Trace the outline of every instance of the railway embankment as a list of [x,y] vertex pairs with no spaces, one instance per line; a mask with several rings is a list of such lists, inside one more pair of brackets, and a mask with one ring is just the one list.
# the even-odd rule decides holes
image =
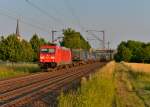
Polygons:
[[60,107],[150,107],[149,98],[150,100],[150,73],[148,70],[149,65],[147,64],[126,63],[124,62],[118,63],[110,62],[105,65],[105,63],[96,63],[79,66],[74,67],[70,68],[59,69],[58,71],[50,72],[46,72],[23,76],[18,77],[16,78],[12,78],[0,81],[0,105],[5,107],[6,106],[13,106],[18,107],[16,106],[39,107],[51,107],[49,106],[55,107],[59,106]]
[[41,104],[45,104],[48,106],[50,106],[46,104],[52,104],[49,102],[45,101],[45,99],[42,99],[50,95],[58,92],[58,93],[65,88],[70,84],[72,84],[74,81],[79,80],[83,77],[88,77],[88,75],[92,73],[97,69],[105,65],[105,63],[96,62],[94,63],[87,64],[85,65],[77,66],[70,68],[66,68],[60,69],[56,71],[50,72],[46,72],[40,73],[24,76],[19,77],[15,78],[11,78],[6,80],[1,80],[0,83],[0,106],[6,107],[9,106],[11,107],[12,106],[18,107],[23,106],[40,107]]
[[112,103],[114,99],[115,93],[115,88],[113,74],[115,67],[115,62],[110,62],[102,68],[96,73],[91,76],[91,79],[90,79],[86,81],[84,79],[81,81],[81,85],[75,93],[75,91],[71,91],[66,94],[62,93],[59,98],[59,107],[111,107]]
[[[109,63],[92,76],[92,79],[89,80],[85,82],[85,81],[82,82],[81,87],[76,90],[78,91],[70,91],[66,94],[62,93],[60,97],[59,98],[59,107],[150,107],[149,98],[150,100],[150,74],[146,68],[150,65],[125,63],[124,62],[118,63],[113,62]],[[135,65],[139,67],[140,65],[140,71],[136,69]]]

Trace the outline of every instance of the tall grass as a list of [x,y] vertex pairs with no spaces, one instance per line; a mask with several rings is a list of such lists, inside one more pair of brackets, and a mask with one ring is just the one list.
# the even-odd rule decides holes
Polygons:
[[138,77],[138,75],[136,74],[127,67],[122,64],[117,64],[115,72],[115,77],[116,93],[116,97],[117,107],[145,107],[145,105],[143,101],[137,94],[132,82],[132,80]]
[[118,63],[110,63],[104,67],[98,72],[94,75],[93,74],[92,79],[87,82],[83,82],[77,92],[72,91],[66,94],[62,93],[60,97],[59,98],[59,107],[150,107],[150,100],[149,102],[150,96],[150,71],[149,73],[147,69],[148,67],[147,63],[146,66],[142,71],[142,68],[144,65],[143,63],[140,67],[141,69],[136,69],[137,64]]
[[78,92],[72,92],[74,91],[67,93],[69,94],[63,94],[63,92],[59,98],[59,107],[112,107],[112,106],[114,102],[115,91],[113,75],[114,62],[111,62],[99,71],[99,72],[92,76],[92,79],[87,82],[82,82],[81,87],[76,91]]
[[22,75],[30,73],[38,72],[40,70],[37,64],[0,64],[0,79],[11,77],[19,75]]
[[133,77],[131,81],[134,88],[137,94],[141,99],[141,101],[142,99],[146,107],[150,107],[150,100],[149,102],[150,96],[150,72],[146,72],[142,71],[141,72],[132,70],[132,75],[131,73],[129,74]]
[[138,63],[126,63],[124,62],[125,65],[129,67],[131,68],[129,69],[131,69],[135,72],[145,72],[149,73],[150,71],[150,64],[146,64]]

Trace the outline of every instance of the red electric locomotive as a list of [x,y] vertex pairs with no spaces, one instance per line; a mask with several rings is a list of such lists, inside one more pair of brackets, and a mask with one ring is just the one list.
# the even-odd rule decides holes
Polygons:
[[45,46],[41,46],[40,51],[39,57],[40,65],[41,68],[54,68],[59,65],[65,64],[69,64],[73,62],[72,61],[71,53],[70,49],[63,47],[57,46],[43,45]]

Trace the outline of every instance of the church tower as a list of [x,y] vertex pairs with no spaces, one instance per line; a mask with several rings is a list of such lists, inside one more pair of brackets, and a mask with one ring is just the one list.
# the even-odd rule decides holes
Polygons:
[[17,38],[21,41],[22,40],[20,35],[19,32],[19,20],[17,18],[17,23],[16,30],[16,34]]

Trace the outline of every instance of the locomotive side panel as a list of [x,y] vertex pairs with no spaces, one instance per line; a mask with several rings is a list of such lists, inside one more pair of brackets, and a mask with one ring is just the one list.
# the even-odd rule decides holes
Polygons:
[[59,65],[65,64],[69,64],[73,62],[72,61],[71,53],[70,49],[62,47],[61,48],[61,61]]

